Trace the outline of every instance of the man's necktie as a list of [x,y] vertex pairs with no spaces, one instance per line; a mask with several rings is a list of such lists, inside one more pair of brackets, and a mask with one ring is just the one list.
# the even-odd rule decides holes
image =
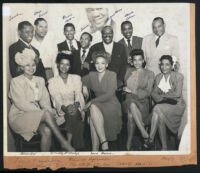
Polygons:
[[71,51],[75,51],[76,50],[73,45],[72,42],[72,40],[69,40],[70,47]]
[[128,45],[129,50],[131,51],[132,49],[131,42],[130,44],[130,39],[127,39]]
[[83,65],[86,58],[85,54],[86,52],[86,50],[84,48],[83,50],[82,53],[83,51],[81,58],[81,69],[83,69]]
[[161,36],[159,36],[156,41],[155,43],[157,48],[158,44],[159,46],[159,41]]

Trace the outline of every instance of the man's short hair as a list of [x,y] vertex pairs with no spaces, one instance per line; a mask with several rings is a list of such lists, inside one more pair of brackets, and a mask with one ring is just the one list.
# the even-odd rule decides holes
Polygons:
[[161,20],[163,24],[165,24],[164,19],[161,17],[157,17],[153,19],[153,22],[157,20]]
[[28,21],[23,21],[19,23],[18,26],[18,31],[22,31],[25,25],[26,26],[32,26],[33,28],[33,25]]
[[40,21],[43,21],[48,22],[43,18],[38,18],[34,21],[34,25],[38,25]]
[[103,32],[105,29],[106,28],[110,28],[112,31],[113,33],[113,29],[112,26],[108,25],[107,25],[103,27],[101,31],[101,34],[103,34]]
[[128,24],[130,24],[132,27],[132,23],[129,21],[125,21],[121,23],[121,31],[123,27],[123,25]]
[[67,27],[72,27],[75,31],[75,27],[74,24],[70,23],[66,23],[64,26],[64,32]]
[[83,32],[81,35],[81,36],[85,34],[87,34],[89,37],[91,42],[93,40],[93,36],[89,33],[87,32]]

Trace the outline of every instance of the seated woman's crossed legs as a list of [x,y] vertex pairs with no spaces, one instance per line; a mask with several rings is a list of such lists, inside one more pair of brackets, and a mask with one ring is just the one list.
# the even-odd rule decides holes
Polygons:
[[90,109],[90,127],[91,131],[92,145],[92,150],[94,151],[98,151],[99,149],[99,143],[101,143],[102,150],[108,150],[108,143],[106,139],[104,127],[104,119],[102,113],[99,109],[95,104],[91,104]]
[[41,123],[45,123],[51,130],[60,143],[61,147],[65,150],[70,151],[75,151],[74,149],[68,142],[61,133],[58,126],[57,126],[54,116],[51,112],[47,111],[46,110],[42,117],[41,122]]

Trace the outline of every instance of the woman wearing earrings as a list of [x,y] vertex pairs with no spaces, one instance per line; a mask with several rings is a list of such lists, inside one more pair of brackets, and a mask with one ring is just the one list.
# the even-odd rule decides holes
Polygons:
[[59,75],[49,80],[49,87],[48,85],[49,90],[53,103],[54,107],[56,108],[57,112],[60,117],[64,117],[66,122],[65,125],[67,131],[67,135],[68,141],[77,150],[83,150],[85,146],[84,145],[83,132],[84,134],[84,111],[82,111],[83,108],[85,104],[84,99],[82,93],[82,84],[80,76],[72,74],[70,74],[70,67],[72,66],[72,62],[73,56],[67,54],[61,53],[60,52],[57,56],[56,61],[59,73]]
[[126,86],[122,89],[124,90],[126,94],[126,98],[124,103],[125,109],[128,113],[128,122],[127,129],[128,133],[127,146],[127,150],[131,150],[132,140],[135,130],[136,125],[140,131],[142,136],[144,140],[144,146],[148,142],[148,138],[149,136],[146,130],[145,131],[145,126],[148,122],[149,116],[149,97],[150,97],[154,81],[154,74],[153,72],[146,69],[144,69],[144,54],[142,50],[140,49],[135,49],[130,53],[132,60],[133,64],[133,67],[127,69],[127,71],[125,75],[125,84]]
[[151,130],[149,138],[149,146],[150,148],[153,144],[154,138],[157,130],[157,128],[160,135],[160,137],[162,145],[162,150],[167,150],[166,133],[166,128],[167,126],[169,130],[175,134],[177,133],[181,122],[181,119],[185,109],[185,102],[183,99],[182,95],[183,81],[184,77],[181,73],[175,72],[173,71],[173,67],[174,63],[172,57],[169,55],[163,55],[160,59],[160,67],[161,73],[156,76],[155,81],[154,88],[152,93],[152,97],[156,104],[153,109],[152,115],[153,113],[151,124]]
[[[114,92],[117,90],[117,82],[116,73],[111,71],[107,70],[108,64],[111,60],[111,58],[109,54],[103,51],[98,51],[93,53],[92,58],[95,64],[96,72],[91,72],[87,75],[82,78],[83,84],[94,91],[96,97],[88,102],[85,106],[85,110],[89,108],[90,110],[90,120],[89,118],[91,134],[92,142],[92,151],[99,151],[99,146],[101,143],[101,150],[109,150],[108,141],[115,141],[117,138],[117,136],[120,132],[122,123],[121,116],[121,106]],[[87,93],[84,94],[87,95]]]
[[14,132],[21,135],[26,141],[30,141],[33,136],[38,132],[41,136],[41,144],[40,142],[41,151],[50,151],[51,143],[52,132],[58,140],[63,150],[68,151],[74,151],[74,149],[67,141],[61,133],[56,123],[55,118],[55,112],[51,108],[49,94],[45,86],[45,82],[43,78],[34,75],[36,68],[35,56],[36,56],[34,51],[30,49],[24,49],[22,53],[17,53],[15,56],[15,61],[23,71],[23,74],[17,77],[11,79],[9,98],[10,97],[12,101],[12,105],[8,116],[9,124]]

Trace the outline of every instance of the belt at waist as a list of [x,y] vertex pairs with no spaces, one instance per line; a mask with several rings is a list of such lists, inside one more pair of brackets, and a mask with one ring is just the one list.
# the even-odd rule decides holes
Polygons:
[[45,67],[45,70],[52,70],[52,68],[50,67]]

